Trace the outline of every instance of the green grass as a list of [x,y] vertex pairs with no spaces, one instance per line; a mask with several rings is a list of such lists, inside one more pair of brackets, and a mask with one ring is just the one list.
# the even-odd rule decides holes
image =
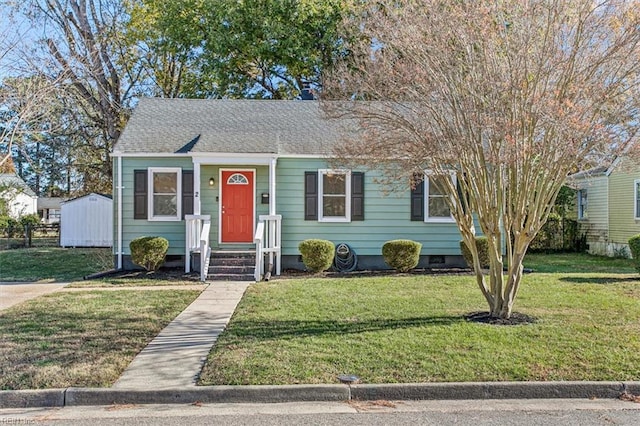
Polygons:
[[[356,374],[366,383],[478,381],[579,380],[640,380],[640,285],[637,274],[610,273],[535,273],[526,275],[514,310],[536,317],[538,323],[515,326],[498,326],[465,322],[463,315],[470,312],[487,310],[487,306],[471,276],[434,275],[339,279],[290,279],[257,284],[249,288],[227,328],[210,355],[201,376],[200,384],[265,384],[336,383],[336,376],[343,373]],[[529,263],[556,263],[551,255],[545,262],[542,258],[528,258]]]
[[529,253],[526,257],[524,263],[525,267],[532,268],[535,272],[556,273],[564,273],[585,272],[592,273],[596,272],[609,273],[635,273],[632,259],[613,258],[600,256],[595,256],[581,253],[541,254],[538,253],[534,254]]
[[88,387],[103,387],[112,385],[139,351],[166,325],[197,297],[199,291],[178,290],[142,291],[114,291],[58,292],[23,303],[0,313],[0,389],[21,389],[62,388],[71,386]]
[[35,248],[0,251],[0,281],[27,281],[60,282],[79,280],[84,276],[113,268],[113,259],[109,248],[53,248]]

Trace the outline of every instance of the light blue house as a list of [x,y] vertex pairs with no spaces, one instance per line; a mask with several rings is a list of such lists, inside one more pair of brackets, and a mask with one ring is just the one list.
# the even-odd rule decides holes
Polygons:
[[380,249],[387,240],[404,238],[423,243],[420,266],[437,268],[464,265],[459,248],[460,235],[441,194],[427,179],[412,190],[408,178],[405,190],[386,195],[383,187],[378,184],[375,171],[332,169],[328,160],[333,146],[340,140],[337,123],[324,119],[316,101],[142,99],[114,148],[114,254],[118,268],[131,269],[129,242],[139,236],[162,236],[169,240],[168,262],[185,266],[186,272],[196,268],[206,279],[210,260],[222,272],[248,272],[234,267],[233,260],[216,262],[232,253],[243,253],[251,259],[250,277],[260,280],[267,269],[278,275],[283,268],[304,269],[297,246],[304,239],[319,238],[348,244],[357,255],[357,269],[385,268]]

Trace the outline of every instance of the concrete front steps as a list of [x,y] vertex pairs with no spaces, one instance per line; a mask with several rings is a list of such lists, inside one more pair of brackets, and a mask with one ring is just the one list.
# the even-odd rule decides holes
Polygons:
[[255,251],[212,251],[211,253],[207,281],[254,281],[255,263]]

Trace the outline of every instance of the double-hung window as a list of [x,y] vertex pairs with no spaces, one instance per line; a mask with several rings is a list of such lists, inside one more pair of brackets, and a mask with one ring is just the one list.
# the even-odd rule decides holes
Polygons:
[[319,208],[318,220],[326,222],[349,222],[351,219],[351,175],[350,171],[340,170],[322,169],[318,171],[318,204]]
[[587,193],[587,189],[579,189],[577,194],[578,208],[578,219],[583,220],[587,219],[587,208],[588,204]]
[[450,222],[454,221],[447,199],[448,195],[444,191],[447,179],[451,180],[454,186],[456,185],[456,178],[454,174],[448,175],[436,175],[427,173],[424,180],[425,190],[425,197],[424,218],[425,222]]
[[159,221],[176,221],[181,220],[181,168],[172,168],[160,167],[158,168],[148,168],[148,192],[150,196],[148,198],[148,219]]

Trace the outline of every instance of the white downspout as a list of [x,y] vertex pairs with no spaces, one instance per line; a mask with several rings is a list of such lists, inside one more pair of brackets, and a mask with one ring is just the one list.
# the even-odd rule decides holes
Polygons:
[[118,184],[117,188],[118,194],[117,193],[118,202],[117,200],[118,208],[117,217],[118,221],[117,226],[117,269],[120,270],[122,269],[122,259],[123,255],[122,251],[123,237],[122,203],[122,192],[123,188],[122,183],[122,156],[118,154]]

